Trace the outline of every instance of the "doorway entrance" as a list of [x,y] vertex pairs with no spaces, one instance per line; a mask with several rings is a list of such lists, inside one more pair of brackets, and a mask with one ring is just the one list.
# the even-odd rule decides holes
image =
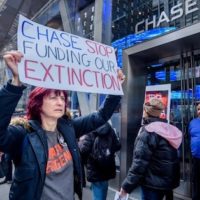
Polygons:
[[[124,55],[124,62],[125,60],[124,70],[128,77],[127,83],[125,87],[125,94],[122,101],[122,133],[126,132],[126,141],[122,146],[122,154],[126,151],[126,159],[122,158],[126,161],[126,167],[121,161],[121,179],[122,181],[131,163],[133,143],[141,122],[145,90],[146,85],[154,85],[171,84],[171,90],[170,121],[183,132],[183,141],[181,146],[179,149],[179,153],[181,164],[181,173],[180,186],[175,191],[175,196],[181,199],[191,199],[192,173],[192,161],[190,151],[190,145],[188,131],[189,121],[195,117],[195,103],[200,100],[200,42],[197,40],[200,35],[200,24],[196,24],[196,25],[168,34],[125,50]],[[127,148],[123,146],[127,144]],[[197,31],[197,25],[199,31]]]
[[177,188],[175,192],[180,195],[183,195],[187,197],[191,196],[192,170],[192,163],[190,151],[190,140],[188,132],[188,126],[191,120],[195,117],[196,113],[195,107],[197,102],[200,100],[200,50],[195,50],[179,55],[175,57],[171,57],[162,60],[162,64],[151,64],[147,65],[147,80],[146,85],[152,85],[171,84],[171,91],[170,114],[170,122],[178,128],[183,132],[183,140],[182,144],[179,149],[179,153],[181,164],[181,183],[179,188]]

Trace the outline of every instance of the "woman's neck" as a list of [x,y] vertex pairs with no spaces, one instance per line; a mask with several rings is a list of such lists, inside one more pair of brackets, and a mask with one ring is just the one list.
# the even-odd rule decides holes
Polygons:
[[48,119],[42,120],[41,118],[42,123],[42,127],[44,130],[51,131],[55,131],[57,126],[57,121],[53,120],[46,120]]

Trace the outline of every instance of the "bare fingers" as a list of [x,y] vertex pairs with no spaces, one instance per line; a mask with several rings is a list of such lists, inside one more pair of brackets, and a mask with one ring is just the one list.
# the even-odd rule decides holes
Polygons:
[[17,51],[9,51],[5,52],[5,53],[3,57],[6,62],[9,62],[10,61],[16,64],[22,60],[20,59],[24,56],[23,55],[21,52]]
[[122,84],[124,82],[126,77],[125,76],[121,69],[119,69],[117,70],[118,76],[118,78]]

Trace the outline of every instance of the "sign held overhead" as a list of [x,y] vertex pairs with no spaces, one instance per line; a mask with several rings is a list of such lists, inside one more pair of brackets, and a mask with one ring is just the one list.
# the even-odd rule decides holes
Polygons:
[[117,77],[117,65],[115,53],[113,47],[109,46],[84,38],[65,32],[53,29],[36,23],[20,15],[19,19],[18,34],[18,50],[22,52],[24,56],[19,66],[19,71],[20,79],[22,82],[37,86],[55,89],[69,90],[83,92],[109,94],[118,95],[122,95],[123,93],[120,81]]

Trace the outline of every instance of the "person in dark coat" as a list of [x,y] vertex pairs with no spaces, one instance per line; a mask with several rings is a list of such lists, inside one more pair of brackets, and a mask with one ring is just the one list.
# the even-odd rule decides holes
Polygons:
[[[15,170],[12,184],[10,189],[9,200],[65,200],[70,200],[74,199],[74,190],[78,195],[81,200],[82,194],[82,170],[78,146],[76,138],[93,130],[106,123],[114,111],[120,100],[120,96],[113,96],[109,95],[106,99],[103,106],[96,112],[82,117],[78,117],[74,119],[63,118],[66,110],[67,100],[67,92],[60,90],[48,89],[37,87],[30,93],[27,108],[27,114],[26,119],[20,121],[20,123],[9,125],[12,115],[25,88],[20,81],[17,66],[23,55],[17,51],[5,52],[4,58],[5,62],[12,73],[13,77],[0,91],[0,151],[10,154],[15,166]],[[119,71],[119,78],[122,82],[124,78],[123,73]]]
[[[119,139],[116,134],[114,130],[108,122],[107,123],[103,125],[94,131],[88,134],[81,137],[79,143],[79,148],[85,164],[86,166],[87,181],[92,183],[91,184],[92,194],[92,199],[95,200],[106,200],[108,187],[108,181],[111,179],[115,178],[116,174],[115,155],[116,152],[120,150],[121,146]],[[96,146],[96,151],[99,151],[103,149],[105,144],[107,149],[108,157],[97,160],[96,156],[97,155],[102,155],[98,152],[96,152],[95,151],[96,155],[94,155],[94,151],[93,149],[95,140],[100,143],[101,142],[102,144],[97,144],[99,148],[103,148],[99,150]],[[97,141],[96,138],[98,137],[102,137],[99,140]]]
[[13,169],[12,164],[12,160],[10,155],[9,154],[5,154],[5,153],[3,154],[1,159],[4,159],[4,163],[5,162],[7,167],[6,169],[4,181],[3,179],[0,183],[1,184],[5,184],[3,183],[11,184],[12,180],[12,171]]
[[200,103],[198,102],[196,109],[197,117],[192,120],[191,121],[189,125],[190,142],[190,146],[191,150],[193,164],[192,169],[193,167],[192,172],[193,181],[192,188],[192,200],[199,200],[200,198]]
[[168,200],[173,199],[173,195],[172,190],[179,186],[180,176],[180,165],[178,155],[178,149],[181,143],[182,139],[182,133],[179,129],[172,125],[167,123],[165,120],[158,118],[163,110],[163,103],[158,99],[154,98],[147,102],[144,106],[144,111],[143,115],[144,119],[144,125],[140,129],[137,137],[135,142],[133,156],[132,164],[125,179],[121,185],[120,196],[125,197],[127,193],[131,193],[137,186],[141,186],[142,196],[142,200],[162,200],[166,196]]

